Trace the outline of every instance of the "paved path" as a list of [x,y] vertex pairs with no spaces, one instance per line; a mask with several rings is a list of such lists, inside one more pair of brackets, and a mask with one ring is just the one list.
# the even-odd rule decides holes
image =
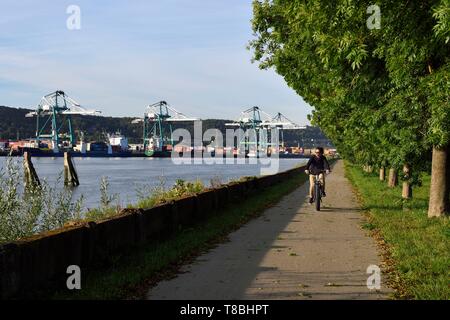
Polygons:
[[193,264],[183,267],[182,274],[171,280],[161,282],[147,293],[149,299],[284,299],[380,299],[387,298],[388,289],[382,285],[381,291],[370,291],[365,284],[369,275],[365,273],[369,265],[380,265],[374,240],[365,234],[361,227],[362,216],[358,204],[344,173],[343,163],[339,160],[334,167],[332,173],[327,178],[327,196],[324,200],[324,209],[318,213],[307,202],[307,183],[282,199],[280,203],[264,212],[260,218],[254,220],[230,235],[230,242],[225,243],[198,258]]

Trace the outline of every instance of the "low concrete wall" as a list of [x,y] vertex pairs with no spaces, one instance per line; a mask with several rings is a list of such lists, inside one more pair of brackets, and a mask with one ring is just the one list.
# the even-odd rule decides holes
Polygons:
[[304,166],[275,175],[253,178],[237,183],[231,183],[220,188],[203,192],[197,195],[184,198],[148,209],[124,209],[121,215],[99,222],[90,222],[79,226],[61,229],[20,241],[0,246],[0,298],[26,297],[41,290],[65,288],[67,276],[66,271],[68,266],[76,265],[81,267],[83,275],[91,270],[108,261],[107,257],[130,249],[136,246],[163,239],[175,233],[182,228],[191,226],[217,214],[227,206],[244,200],[249,196],[285,180],[303,171]]

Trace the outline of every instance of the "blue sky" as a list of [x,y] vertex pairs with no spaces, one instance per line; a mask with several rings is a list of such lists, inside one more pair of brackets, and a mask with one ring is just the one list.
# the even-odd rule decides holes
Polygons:
[[[308,123],[306,117],[312,109],[273,71],[260,71],[256,64],[251,63],[251,53],[246,48],[248,41],[252,39],[251,24],[252,9],[250,0],[139,0],[121,1],[107,0],[83,1],[39,0],[2,0],[0,6],[0,105],[27,107],[35,106],[43,95],[61,89],[83,105],[97,109],[109,116],[140,116],[148,104],[164,100],[185,114],[202,118],[237,118],[242,110],[257,105],[270,114],[275,114],[279,111],[300,124]],[[70,31],[66,27],[67,14],[66,10],[69,5],[78,5],[81,10],[81,30]]]

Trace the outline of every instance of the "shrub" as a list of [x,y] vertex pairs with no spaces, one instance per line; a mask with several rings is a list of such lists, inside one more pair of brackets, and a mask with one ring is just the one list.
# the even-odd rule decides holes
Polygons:
[[55,185],[51,187],[45,180],[39,185],[30,185],[24,188],[22,183],[24,176],[19,161],[15,160],[11,157],[7,157],[5,165],[0,171],[0,243],[13,241],[39,233],[62,227],[69,221],[81,219],[83,198],[82,196],[77,201],[72,201],[72,192],[70,188],[58,188],[57,186],[61,181],[61,173]]
[[165,189],[164,184],[158,186],[153,188],[151,195],[146,197],[141,197],[141,198],[138,204],[138,208],[149,208],[159,204],[165,203],[182,197],[194,195],[200,193],[206,189],[203,183],[198,180],[194,182],[186,182],[183,180],[179,179],[171,189]]

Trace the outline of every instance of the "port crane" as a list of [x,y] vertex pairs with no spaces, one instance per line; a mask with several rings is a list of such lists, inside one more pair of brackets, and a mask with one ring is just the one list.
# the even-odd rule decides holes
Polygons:
[[272,118],[270,122],[270,126],[274,127],[273,126],[281,128],[287,130],[302,130],[307,128],[305,126],[301,126],[290,120],[285,116],[282,113],[278,112],[276,116]]
[[303,130],[307,128],[305,126],[301,126],[292,121],[282,114],[282,113],[278,112],[276,116],[274,116],[270,122],[269,126],[273,128],[274,127],[276,127],[280,129],[281,139],[281,145],[284,149],[284,130]]
[[[239,119],[234,122],[225,124],[226,127],[236,127],[242,129],[246,134],[240,137],[240,141],[238,141],[238,149],[240,153],[243,149],[246,155],[251,156],[256,156],[256,150],[267,152],[268,143],[267,138],[267,124],[272,121],[272,117],[263,111],[257,106],[253,106],[253,107],[243,111]],[[249,136],[250,130],[253,130],[254,137]],[[254,151],[250,150],[253,146]]]
[[[72,126],[72,115],[91,115],[95,116],[100,114],[100,111],[86,109],[73,99],[66,95],[64,91],[59,90],[44,96],[40,101],[35,111],[30,112],[25,115],[27,117],[36,117],[36,144],[39,146],[40,141],[44,139],[51,139],[53,152],[58,154],[60,148],[69,147],[71,148],[76,145],[75,135]],[[42,117],[44,121],[41,121]]]
[[146,156],[153,157],[169,157],[172,152],[168,149],[168,145],[173,146],[174,142],[172,139],[172,131],[173,133],[172,123],[177,122],[190,122],[200,120],[196,118],[191,118],[176,110],[165,101],[161,101],[156,103],[155,103],[148,106],[143,118],[139,118],[132,121],[133,124],[143,123],[143,131],[144,151]]
[[294,129],[292,130],[305,129],[290,120],[281,113],[279,113],[274,117],[260,109],[257,105],[242,112],[240,118],[236,121],[231,123],[227,123],[226,126],[231,127],[236,127],[240,128],[246,132],[250,129],[255,130],[256,138],[252,142],[246,133],[237,144],[239,144],[238,149],[244,148],[246,154],[249,154],[250,145],[256,145],[258,151],[265,152],[271,147],[279,148],[279,144],[271,141],[269,143],[268,134],[268,130],[278,128],[281,133],[281,144],[284,145],[283,129]]

